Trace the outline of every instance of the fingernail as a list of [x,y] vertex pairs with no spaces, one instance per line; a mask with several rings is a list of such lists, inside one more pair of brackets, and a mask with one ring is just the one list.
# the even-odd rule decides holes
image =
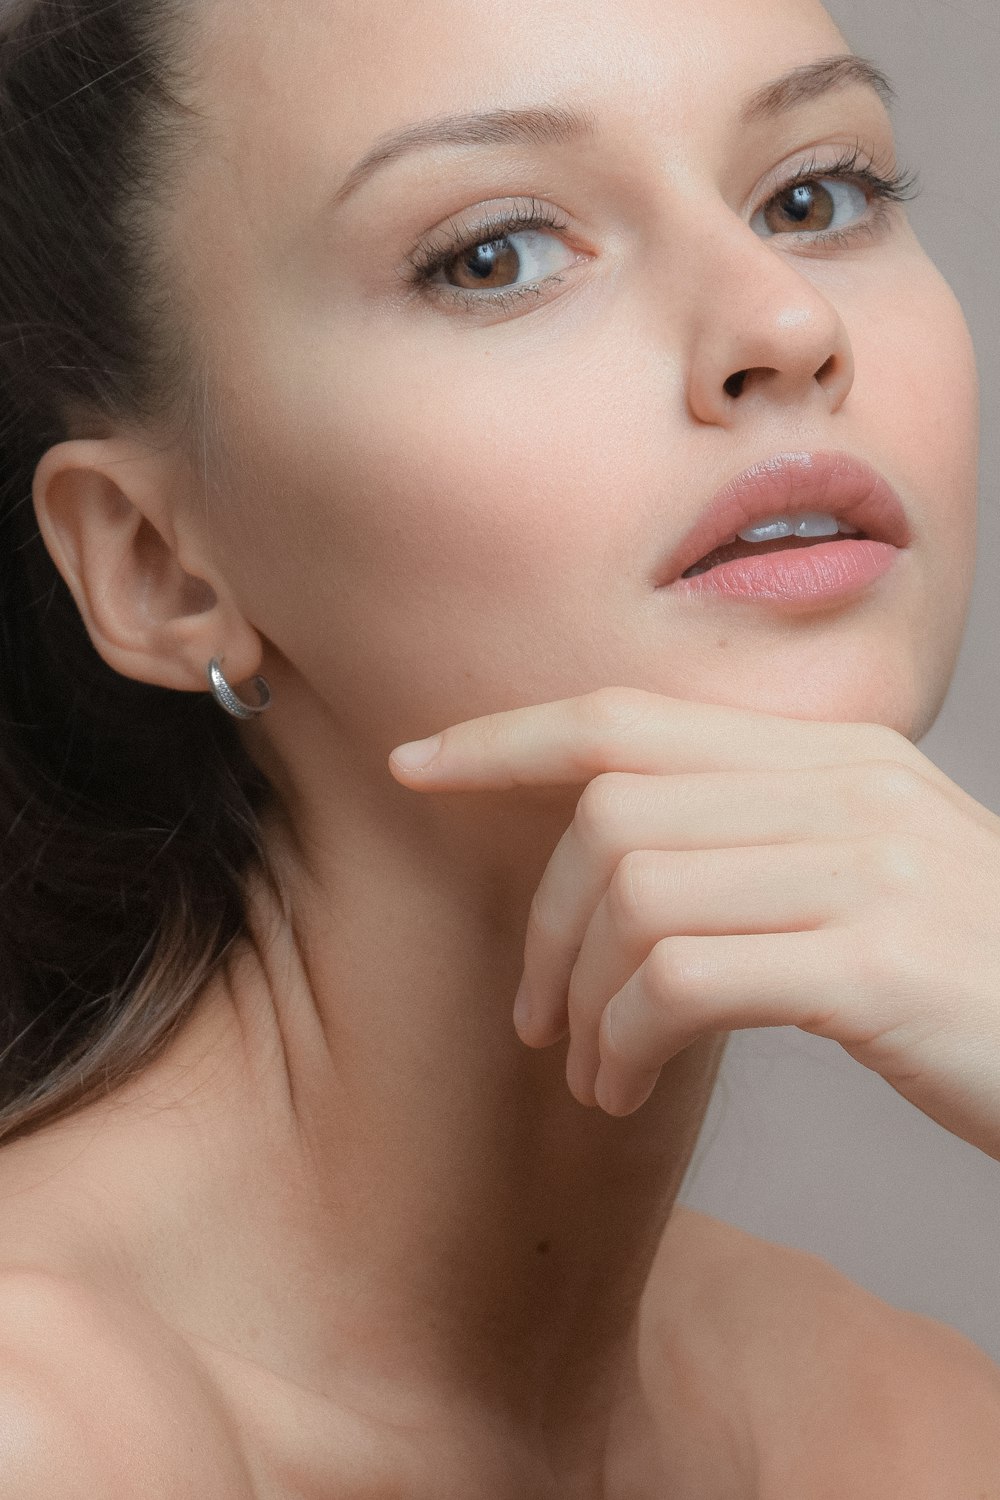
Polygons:
[[515,1000],[513,1016],[515,1027],[520,1031],[531,1024],[533,1009],[532,999],[524,978],[522,978]]
[[630,1080],[613,1082],[606,1067],[602,1064],[595,1081],[595,1095],[601,1107],[607,1112],[616,1116],[635,1113],[650,1098],[659,1079],[661,1069],[644,1073]]
[[391,757],[404,769],[422,769],[432,761],[441,748],[443,736],[439,734],[433,737],[417,742],[410,742],[393,750]]
[[607,1114],[616,1115],[624,1103],[624,1097],[620,1089],[615,1086],[606,1068],[602,1065],[598,1072],[594,1084],[594,1093],[598,1104]]

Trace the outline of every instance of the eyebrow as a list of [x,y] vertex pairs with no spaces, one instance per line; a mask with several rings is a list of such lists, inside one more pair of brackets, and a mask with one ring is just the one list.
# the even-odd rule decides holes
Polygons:
[[[490,145],[515,143],[554,144],[593,138],[600,132],[597,118],[589,111],[555,105],[451,115],[422,121],[380,138],[370,151],[354,166],[331,202],[331,209],[339,206],[380,168],[411,153],[441,145]],[[869,59],[846,53],[802,65],[755,90],[744,100],[738,116],[738,126],[745,128],[774,119],[824,95],[849,86],[862,86],[874,90],[890,110],[897,96],[887,75]]]

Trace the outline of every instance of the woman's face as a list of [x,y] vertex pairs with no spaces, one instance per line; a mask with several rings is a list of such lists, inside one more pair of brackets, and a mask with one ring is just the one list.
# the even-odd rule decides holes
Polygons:
[[[216,0],[208,17],[198,101],[214,132],[193,166],[175,219],[176,261],[207,351],[227,466],[209,508],[195,489],[190,516],[205,515],[213,558],[267,647],[263,668],[294,726],[311,702],[339,739],[384,774],[390,746],[478,715],[620,685],[800,717],[883,722],[919,739],[940,709],[957,656],[974,572],[979,399],[972,346],[957,299],[916,241],[903,207],[890,204],[888,225],[866,234],[877,207],[848,182],[828,182],[812,223],[860,229],[845,245],[823,245],[821,228],[799,233],[760,212],[807,163],[832,167],[854,149],[883,168],[896,164],[890,118],[876,91],[852,84],[749,128],[738,120],[744,98],[788,70],[851,49],[816,0],[507,0],[501,8],[431,0],[409,9],[384,0]],[[657,568],[723,483],[762,458],[816,449],[845,449],[879,468],[900,492],[914,538],[891,574],[850,605],[796,616],[761,604],[691,603],[654,584]],[[396,157],[334,204],[349,171],[383,134],[442,115],[528,105],[586,109],[597,123],[587,138],[435,146]],[[496,234],[483,221],[533,205],[557,226],[515,231],[489,273],[476,275]],[[454,256],[424,287],[407,279],[425,249]],[[739,371],[750,372],[738,398],[723,387]]]

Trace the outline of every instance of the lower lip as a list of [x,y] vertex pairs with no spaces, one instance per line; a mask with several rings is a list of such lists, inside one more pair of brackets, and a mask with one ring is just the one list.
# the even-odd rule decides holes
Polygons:
[[821,603],[849,596],[889,572],[903,550],[892,545],[868,539],[842,540],[736,559],[689,578],[678,578],[670,587],[687,594],[755,600],[772,603]]

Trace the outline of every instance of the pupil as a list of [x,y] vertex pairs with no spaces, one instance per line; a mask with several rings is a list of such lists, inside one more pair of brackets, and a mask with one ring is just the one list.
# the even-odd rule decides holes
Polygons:
[[[777,207],[768,209],[767,216],[773,229],[778,232],[790,224],[809,230],[821,230],[829,227],[834,217],[834,204],[829,192],[814,182],[804,182],[791,188],[772,201]],[[825,194],[825,204],[819,197],[820,192]]]
[[505,242],[501,240],[478,246],[467,259],[467,265],[473,275],[485,280],[495,272],[495,261],[498,249]]
[[798,221],[807,219],[812,209],[812,200],[813,190],[809,185],[801,184],[791,192],[790,197],[793,205],[790,211],[790,216]]

